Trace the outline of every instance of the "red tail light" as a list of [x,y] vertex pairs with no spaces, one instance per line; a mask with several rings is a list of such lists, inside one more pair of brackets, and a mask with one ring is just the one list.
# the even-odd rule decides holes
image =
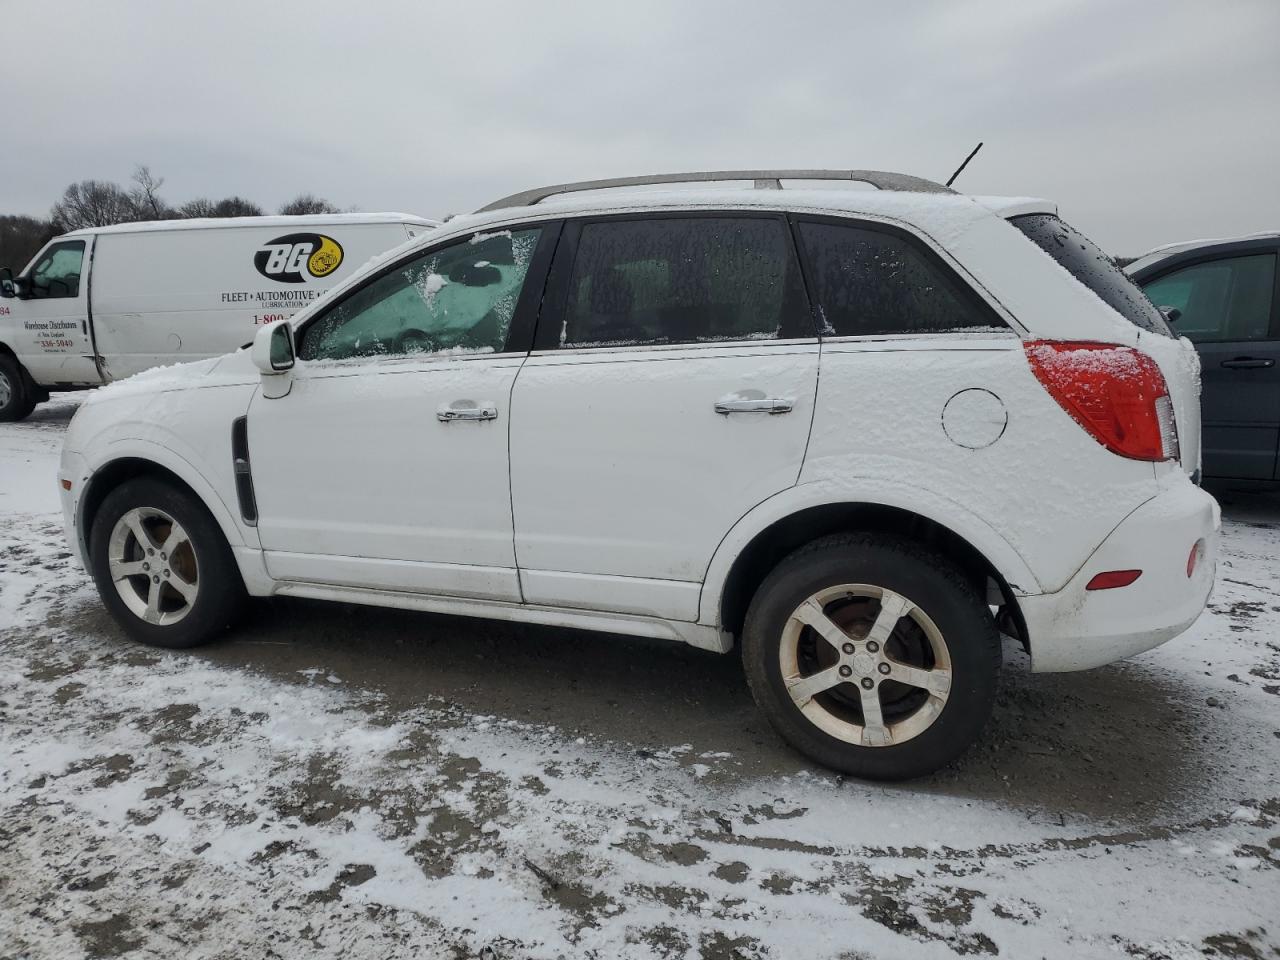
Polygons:
[[1177,433],[1172,404],[1164,377],[1155,361],[1134,348],[1094,342],[1028,341],[1024,346],[1031,369],[1060,406],[1097,441],[1118,455],[1141,460],[1164,461],[1178,456]]

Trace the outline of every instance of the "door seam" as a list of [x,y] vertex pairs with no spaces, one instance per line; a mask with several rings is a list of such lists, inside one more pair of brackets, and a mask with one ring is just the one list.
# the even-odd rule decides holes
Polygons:
[[524,592],[522,572],[517,550],[516,517],[515,519],[513,461],[511,446],[511,435],[514,412],[514,392],[520,376],[529,358],[527,351],[511,381],[507,401],[507,440],[508,505],[511,524],[511,539],[513,554],[513,565],[517,575],[517,587],[521,605],[527,602]]

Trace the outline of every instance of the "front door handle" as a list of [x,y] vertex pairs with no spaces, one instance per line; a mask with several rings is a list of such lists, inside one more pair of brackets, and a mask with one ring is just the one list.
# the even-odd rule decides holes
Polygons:
[[787,413],[793,409],[794,400],[787,398],[753,397],[726,397],[714,403],[714,409],[717,414],[729,415],[735,413],[761,413],[774,415]]
[[1238,369],[1256,369],[1269,368],[1275,366],[1276,360],[1269,358],[1236,357],[1236,358],[1221,361],[1221,366],[1225,368]]
[[465,421],[480,421],[493,420],[498,417],[498,410],[495,403],[487,401],[478,403],[470,400],[459,400],[438,407],[436,413],[437,418],[440,422]]

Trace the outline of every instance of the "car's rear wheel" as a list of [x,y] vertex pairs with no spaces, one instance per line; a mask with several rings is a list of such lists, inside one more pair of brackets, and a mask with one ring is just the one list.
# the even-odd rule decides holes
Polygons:
[[957,758],[979,734],[993,706],[1001,656],[1000,639],[990,612],[967,579],[947,559],[908,541],[874,535],[841,535],[819,540],[790,555],[763,581],[750,606],[743,635],[744,666],[754,697],[776,730],[798,750],[828,767],[869,779],[903,779],[926,774]]
[[227,542],[208,510],[190,494],[156,478],[143,477],[125,483],[107,495],[95,516],[90,535],[91,569],[103,603],[129,635],[149,645],[171,648],[188,648],[211,640],[231,624],[243,607],[244,588]]
[[21,367],[14,358],[6,354],[0,354],[0,422],[14,422],[26,418],[35,407],[35,398],[31,395]]

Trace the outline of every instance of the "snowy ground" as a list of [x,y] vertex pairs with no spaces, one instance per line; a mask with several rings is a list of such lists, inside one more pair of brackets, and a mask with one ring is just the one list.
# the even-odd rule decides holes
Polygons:
[[58,446],[75,398],[58,398],[23,424],[0,425],[0,957],[496,957],[915,958],[970,954],[1012,957],[1280,957],[1280,498],[1229,496],[1224,560],[1212,608],[1185,637],[1128,663],[1079,675],[1029,676],[1023,654],[1011,647],[997,715],[984,741],[957,767],[908,787],[866,786],[809,766],[782,746],[754,712],[734,657],[592,634],[294,602],[261,603],[238,638],[186,655],[130,645],[107,619],[61,539],[53,480]]

